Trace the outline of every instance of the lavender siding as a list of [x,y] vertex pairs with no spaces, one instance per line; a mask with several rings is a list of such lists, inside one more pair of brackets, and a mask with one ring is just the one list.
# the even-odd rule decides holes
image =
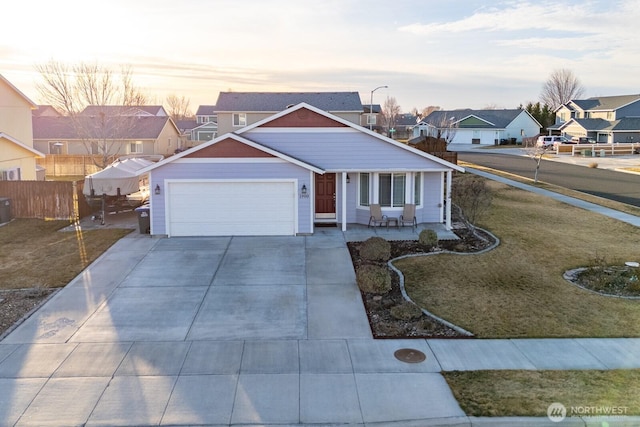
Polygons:
[[[157,184],[163,190],[165,179],[175,180],[180,179],[204,180],[213,179],[241,180],[262,179],[296,179],[300,188],[304,183],[309,189],[312,175],[309,170],[290,163],[185,163],[173,162],[164,165],[152,171],[150,179],[150,188],[155,188]],[[151,194],[151,225],[152,233],[156,235],[166,234],[164,191],[159,195]],[[311,233],[311,210],[312,198],[298,198],[298,233]],[[258,217],[259,212],[255,212]]]
[[351,130],[334,132],[326,131],[316,133],[294,132],[266,132],[259,127],[243,135],[266,146],[308,163],[330,171],[341,170],[360,170],[364,171],[383,170],[407,171],[412,170],[441,170],[449,169],[438,162],[356,130]]

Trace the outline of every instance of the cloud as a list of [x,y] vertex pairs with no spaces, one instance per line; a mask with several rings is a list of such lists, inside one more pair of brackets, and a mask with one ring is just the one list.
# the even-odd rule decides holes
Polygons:
[[501,9],[495,6],[478,9],[471,15],[458,20],[448,22],[424,24],[416,23],[400,27],[399,31],[411,33],[417,35],[437,35],[445,33],[454,33],[484,31],[511,31],[534,30],[546,30],[561,31],[565,28],[562,23],[567,21],[567,16],[571,16],[571,20],[580,19],[582,8],[574,9],[563,4],[551,3],[537,3],[519,2],[517,3],[510,3],[505,7]]

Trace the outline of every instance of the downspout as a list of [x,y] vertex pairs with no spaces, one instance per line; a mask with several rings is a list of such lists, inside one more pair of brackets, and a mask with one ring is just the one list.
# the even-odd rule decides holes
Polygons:
[[452,208],[451,204],[452,204],[451,198],[452,176],[453,171],[452,170],[445,172],[446,176],[446,199],[445,203],[446,209],[446,222],[445,226],[447,230],[451,230],[451,214]]

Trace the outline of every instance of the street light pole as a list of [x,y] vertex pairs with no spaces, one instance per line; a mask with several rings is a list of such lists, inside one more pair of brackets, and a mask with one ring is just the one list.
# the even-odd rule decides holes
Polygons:
[[[377,90],[383,88],[388,88],[387,84],[382,86],[377,87],[371,91],[370,106],[370,115],[373,116],[373,93]],[[372,121],[373,120],[369,119],[369,127],[371,131],[372,129]]]

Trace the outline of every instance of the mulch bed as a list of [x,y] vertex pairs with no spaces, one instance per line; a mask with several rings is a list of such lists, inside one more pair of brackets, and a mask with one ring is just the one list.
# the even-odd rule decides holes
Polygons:
[[[391,308],[405,301],[400,289],[400,281],[398,275],[390,269],[392,281],[392,290],[386,294],[379,295],[363,292],[361,294],[373,336],[378,339],[431,338],[470,338],[425,314],[415,320],[399,320],[391,315]],[[425,253],[436,253],[445,251],[474,253],[489,247],[493,242],[493,238],[481,232],[486,240],[478,238],[469,230],[465,228],[453,230],[460,240],[439,241],[437,247],[429,248],[422,245],[417,241],[390,241],[392,259],[405,255]],[[359,248],[362,242],[349,242],[348,246],[353,264],[356,270],[362,265],[373,262],[362,260],[359,255]],[[387,267],[387,263],[373,263]]]
[[0,337],[20,320],[28,313],[35,308],[40,306],[56,289],[30,289],[4,290],[0,291]]

